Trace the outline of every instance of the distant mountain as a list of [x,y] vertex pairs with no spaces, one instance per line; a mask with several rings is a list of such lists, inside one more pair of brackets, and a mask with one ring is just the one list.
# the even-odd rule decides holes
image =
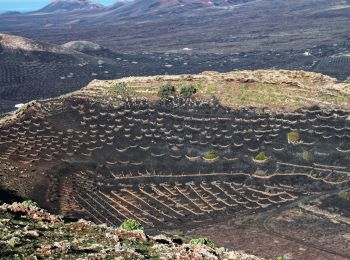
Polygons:
[[92,2],[88,0],[54,0],[54,1],[50,3],[50,4],[39,10],[37,11],[39,12],[46,13],[63,12],[67,12],[79,10],[90,10],[102,8],[104,7],[103,5]]
[[189,11],[197,9],[213,7],[225,7],[236,6],[234,5],[250,2],[256,0],[146,0],[135,0],[133,1],[119,1],[115,4],[116,10],[121,16],[131,16],[146,15],[151,13],[158,14],[165,14],[168,12],[176,13]]

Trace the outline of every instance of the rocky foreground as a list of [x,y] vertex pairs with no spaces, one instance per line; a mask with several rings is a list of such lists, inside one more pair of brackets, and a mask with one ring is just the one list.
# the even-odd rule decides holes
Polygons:
[[91,222],[83,220],[67,223],[59,216],[53,215],[38,207],[34,203],[26,201],[22,203],[4,204],[0,207],[0,259],[7,259],[126,259],[242,259],[262,259],[242,252],[232,251],[214,246],[210,244],[206,245],[202,244],[193,244],[187,243],[185,239],[180,237],[169,237],[162,235],[152,236],[148,236],[141,230],[128,231],[121,228],[112,228],[105,225],[96,225]]

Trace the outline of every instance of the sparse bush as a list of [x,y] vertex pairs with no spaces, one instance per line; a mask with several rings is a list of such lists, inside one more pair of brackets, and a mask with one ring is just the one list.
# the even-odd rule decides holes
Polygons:
[[122,223],[120,227],[124,230],[128,231],[139,230],[143,230],[143,228],[141,224],[137,221],[135,220],[130,219],[126,220]]
[[192,85],[185,85],[180,88],[180,95],[184,96],[182,97],[188,97],[186,98],[190,97],[197,92],[197,89]]
[[201,237],[203,238],[191,239],[189,243],[193,245],[205,245],[211,248],[215,248],[216,246],[211,240],[206,237]]
[[268,158],[265,153],[265,151],[264,153],[263,151],[259,153],[255,158],[255,160],[260,161],[264,161],[268,159]]
[[300,140],[300,136],[298,132],[293,131],[291,132],[290,132],[287,134],[287,138],[289,143],[295,143],[299,141]]
[[119,82],[113,85],[112,85],[110,89],[113,94],[114,95],[118,97],[124,98],[130,96],[138,96],[139,94],[135,89],[128,86],[126,82]]
[[163,98],[161,99],[166,99],[170,97],[175,96],[176,92],[176,90],[174,86],[170,83],[169,82],[165,84],[166,85],[161,86],[158,92],[158,97]]
[[338,195],[339,197],[345,200],[350,200],[350,190],[343,190],[339,192]]
[[203,156],[203,158],[209,160],[213,160],[219,157],[219,155],[214,151],[208,151],[210,152],[206,152]]

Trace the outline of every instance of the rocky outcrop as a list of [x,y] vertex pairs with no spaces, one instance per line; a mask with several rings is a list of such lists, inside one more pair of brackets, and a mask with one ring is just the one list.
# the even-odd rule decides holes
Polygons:
[[67,223],[58,216],[50,214],[44,210],[39,208],[33,203],[28,200],[22,203],[4,204],[0,208],[0,259],[12,259],[16,256],[22,259],[50,258],[69,259],[151,259],[239,259],[243,260],[254,259],[258,260],[262,258],[236,251],[230,251],[224,248],[214,248],[204,245],[195,245],[186,243],[185,238],[174,238],[163,235],[152,236],[148,236],[141,230],[127,231],[120,228],[111,228],[104,224],[96,225],[88,221],[83,220]]

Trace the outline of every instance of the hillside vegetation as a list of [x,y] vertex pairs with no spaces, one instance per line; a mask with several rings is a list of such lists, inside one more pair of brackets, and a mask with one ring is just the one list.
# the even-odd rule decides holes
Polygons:
[[218,99],[223,105],[235,108],[246,106],[275,109],[281,109],[292,110],[297,108],[316,105],[327,107],[337,107],[348,108],[350,103],[350,85],[346,83],[337,83],[336,79],[321,74],[303,71],[267,70],[258,70],[256,71],[241,71],[224,73],[212,72],[205,72],[195,75],[158,76],[146,77],[132,77],[109,81],[94,81],[82,90],[84,93],[88,93],[94,96],[101,96],[112,95],[117,96],[121,93],[116,92],[115,86],[122,83],[132,96],[140,97],[142,96],[154,100],[159,98],[158,92],[161,86],[167,85],[174,87],[180,96],[185,87],[193,86],[196,90],[193,94],[197,97],[203,98],[214,97]]
[[212,242],[207,245],[208,239],[202,238],[198,239],[194,239],[187,243],[186,239],[178,237],[169,237],[162,235],[152,236],[148,236],[140,229],[112,228],[104,224],[100,225],[96,225],[91,222],[83,220],[76,222],[64,222],[60,216],[52,215],[41,209],[34,203],[30,201],[26,201],[22,203],[6,204],[0,205],[0,259],[7,259],[127,259],[243,259],[262,259],[257,257],[240,252],[228,251],[227,249],[215,247]]

